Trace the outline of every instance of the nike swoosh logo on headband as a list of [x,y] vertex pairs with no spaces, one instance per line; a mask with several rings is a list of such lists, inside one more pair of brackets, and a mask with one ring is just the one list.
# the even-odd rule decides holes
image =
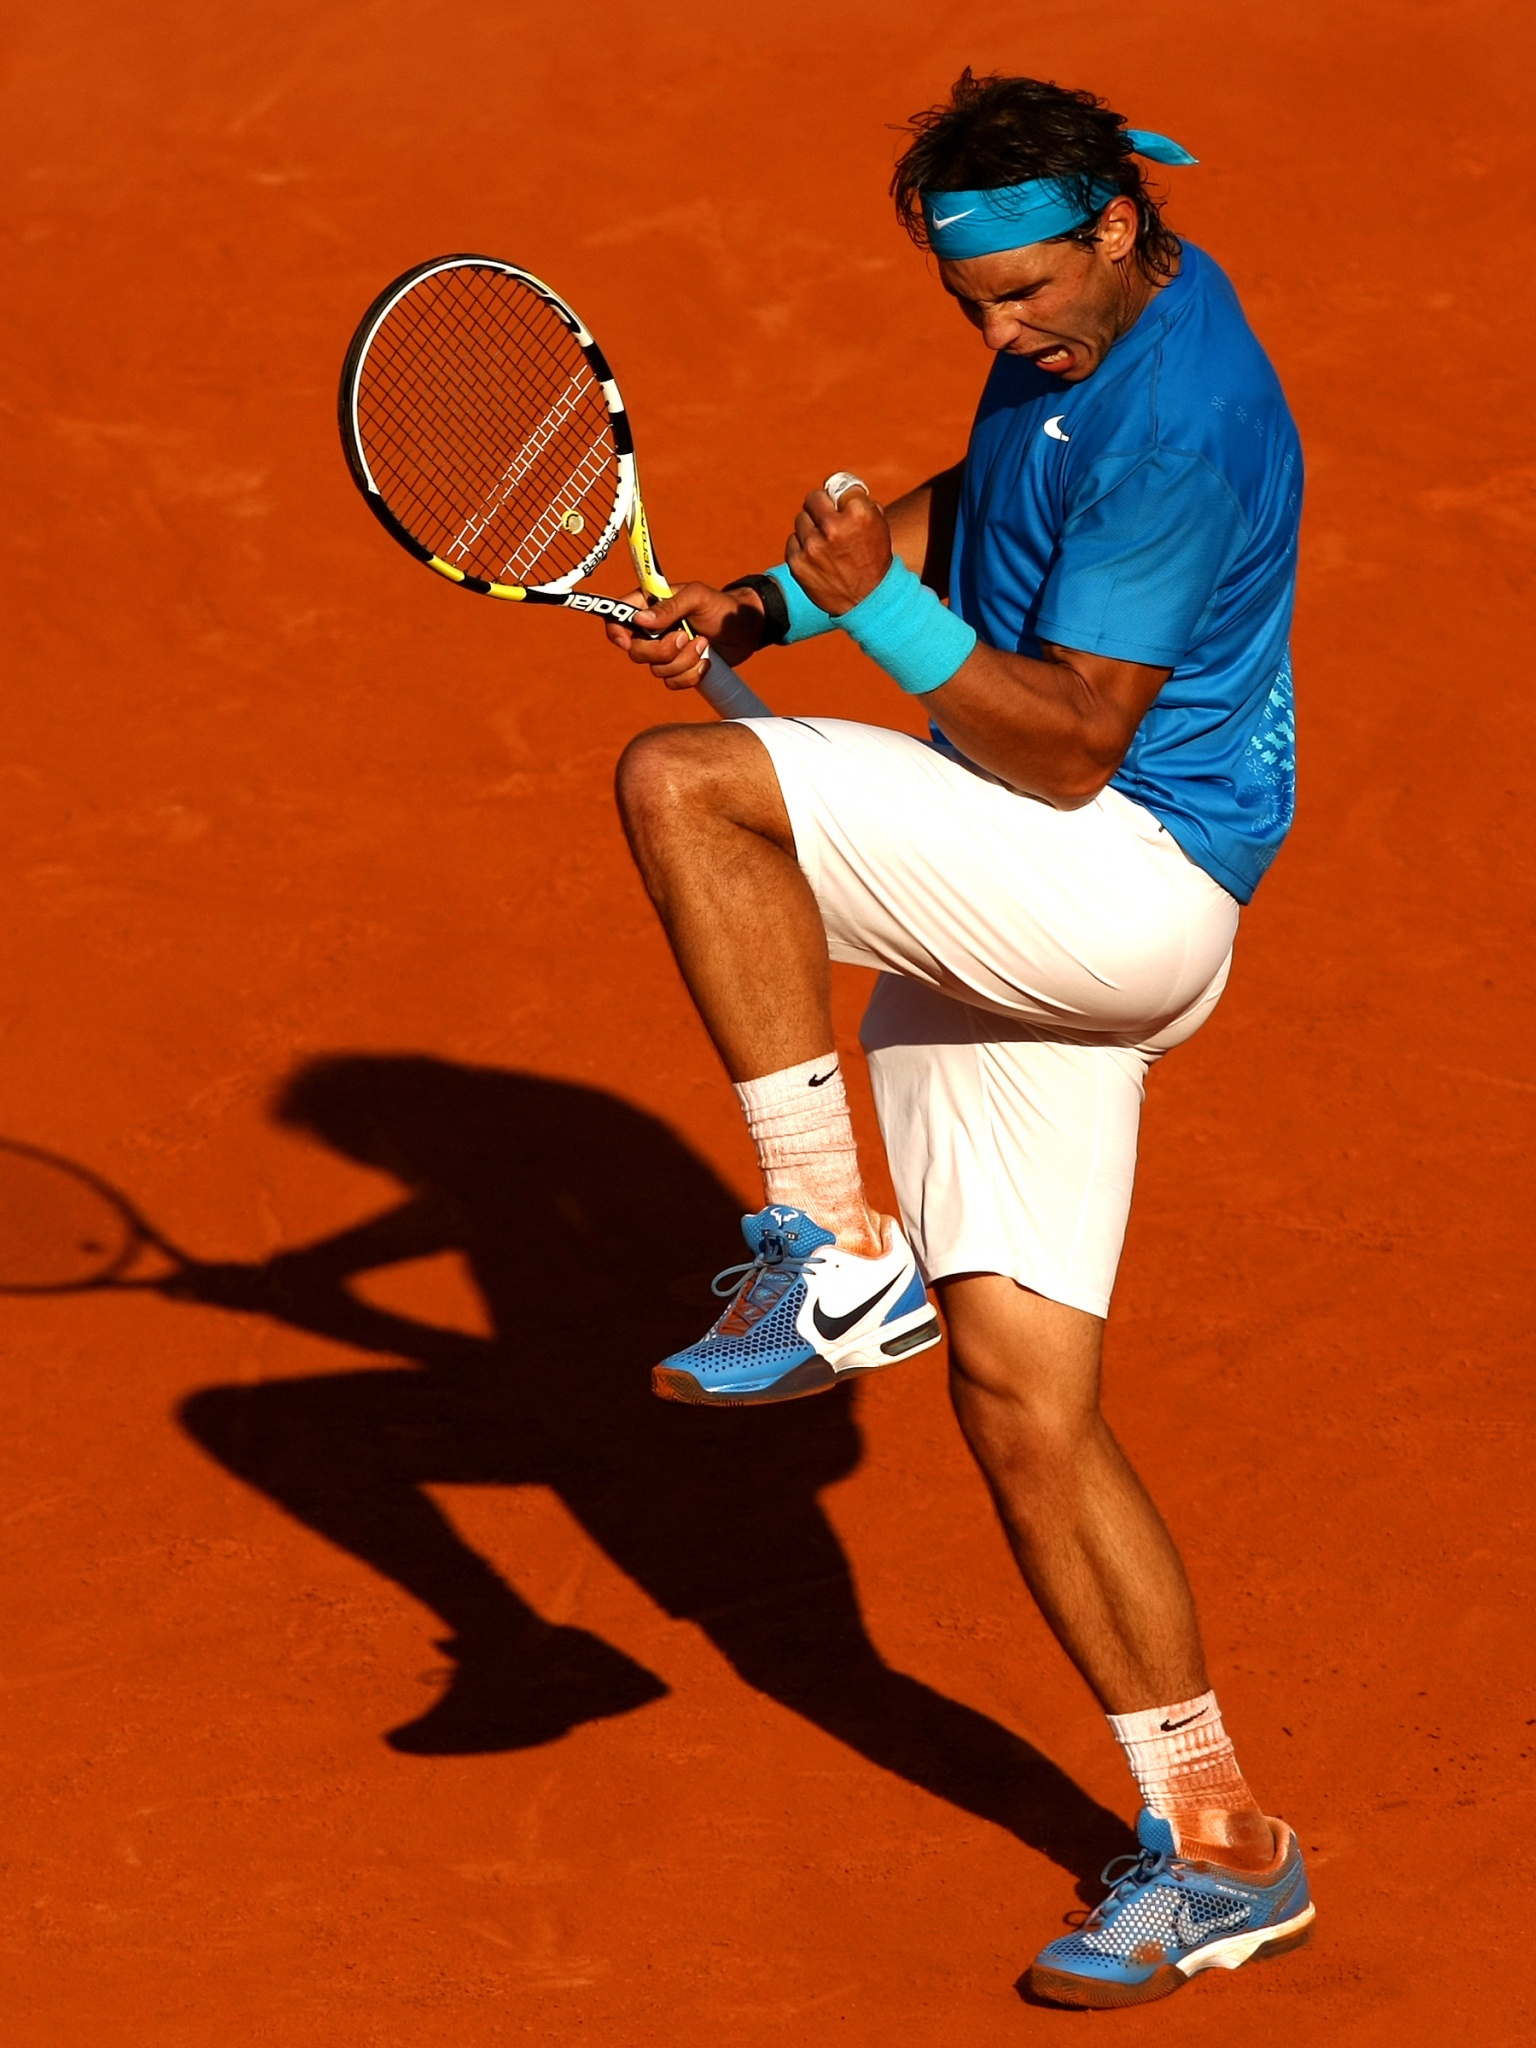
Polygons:
[[934,217],[931,224],[934,230],[940,230],[968,217],[975,212],[975,209],[967,209],[945,218]]

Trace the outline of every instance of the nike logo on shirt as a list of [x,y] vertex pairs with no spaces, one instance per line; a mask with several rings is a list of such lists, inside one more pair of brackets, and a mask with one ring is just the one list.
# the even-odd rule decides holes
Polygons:
[[815,1328],[825,1339],[834,1340],[842,1336],[875,1307],[891,1290],[903,1276],[899,1274],[884,1284],[869,1298],[847,1313],[839,1316],[830,1316],[825,1314],[819,1301],[813,1305],[812,1318]]

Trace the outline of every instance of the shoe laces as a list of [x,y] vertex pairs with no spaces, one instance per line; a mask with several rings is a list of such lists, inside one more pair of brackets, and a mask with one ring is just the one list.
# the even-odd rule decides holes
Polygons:
[[[820,1263],[822,1247],[798,1254],[791,1251],[780,1231],[764,1231],[755,1258],[722,1269],[711,1282],[713,1294],[722,1298],[739,1298],[742,1308],[753,1305],[763,1314],[777,1302],[808,1267]],[[772,1282],[760,1304],[754,1304],[754,1296],[764,1278]]]
[[[1182,1884],[1188,1869],[1187,1862],[1164,1851],[1141,1847],[1138,1851],[1113,1858],[1101,1871],[1101,1881],[1109,1887],[1108,1894],[1093,1910],[1085,1924],[1088,1929],[1100,1927],[1112,1908],[1158,1878],[1167,1878]],[[1122,1870],[1121,1865],[1131,1866]]]

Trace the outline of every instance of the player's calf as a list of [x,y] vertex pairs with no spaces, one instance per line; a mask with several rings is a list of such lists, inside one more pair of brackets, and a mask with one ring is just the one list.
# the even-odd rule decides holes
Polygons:
[[813,893],[795,858],[793,835],[769,755],[746,727],[660,728],[632,743],[619,764],[619,804],[632,850],[690,993],[731,1077],[739,1083],[774,1074],[831,1047],[830,972],[825,928]]

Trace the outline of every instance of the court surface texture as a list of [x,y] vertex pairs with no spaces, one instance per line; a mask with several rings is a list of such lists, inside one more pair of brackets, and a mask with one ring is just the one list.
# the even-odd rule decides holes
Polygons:
[[[1109,2034],[1131,2043],[1508,2044],[1532,2038],[1524,1897],[1531,1877],[1530,1159],[1536,1134],[1529,624],[1536,500],[1532,266],[1523,250],[1536,15],[1510,0],[1091,1],[1033,29],[1016,5],[486,6],[435,17],[396,0],[58,5],[9,29],[0,123],[8,279],[0,392],[6,690],[1,1133],[89,1166],[202,1261],[181,1287],[4,1301],[3,2033],[18,2048],[394,2048],[524,2041],[931,2048]],[[841,465],[888,495],[959,453],[985,360],[889,214],[892,128],[970,62],[1087,84],[1204,159],[1167,179],[1174,223],[1230,269],[1297,410],[1311,470],[1297,641],[1301,821],[1248,918],[1218,1019],[1151,1082],[1141,1181],[1109,1344],[1109,1410],[1190,1559],[1227,1719],[1260,1796],[1302,1830],[1320,1911],[1312,1949],[1092,2022],[1024,2003],[1014,1981],[1125,1842],[1134,1796],[1099,1715],[1022,1594],[948,1415],[940,1351],[847,1396],[737,1417],[664,1409],[643,1392],[657,1343],[691,1338],[754,1182],[745,1137],[629,867],[608,792],[622,742],[669,711],[584,622],[467,599],[404,561],[358,505],[335,442],[334,382],[351,325],[382,282],[435,251],[483,247],[550,276],[603,337],[632,409],[663,562],[717,579],[773,560],[803,490]],[[812,645],[754,665],[778,706],[913,725],[913,708],[847,647]],[[849,1052],[865,983],[845,973],[836,1000]]]

